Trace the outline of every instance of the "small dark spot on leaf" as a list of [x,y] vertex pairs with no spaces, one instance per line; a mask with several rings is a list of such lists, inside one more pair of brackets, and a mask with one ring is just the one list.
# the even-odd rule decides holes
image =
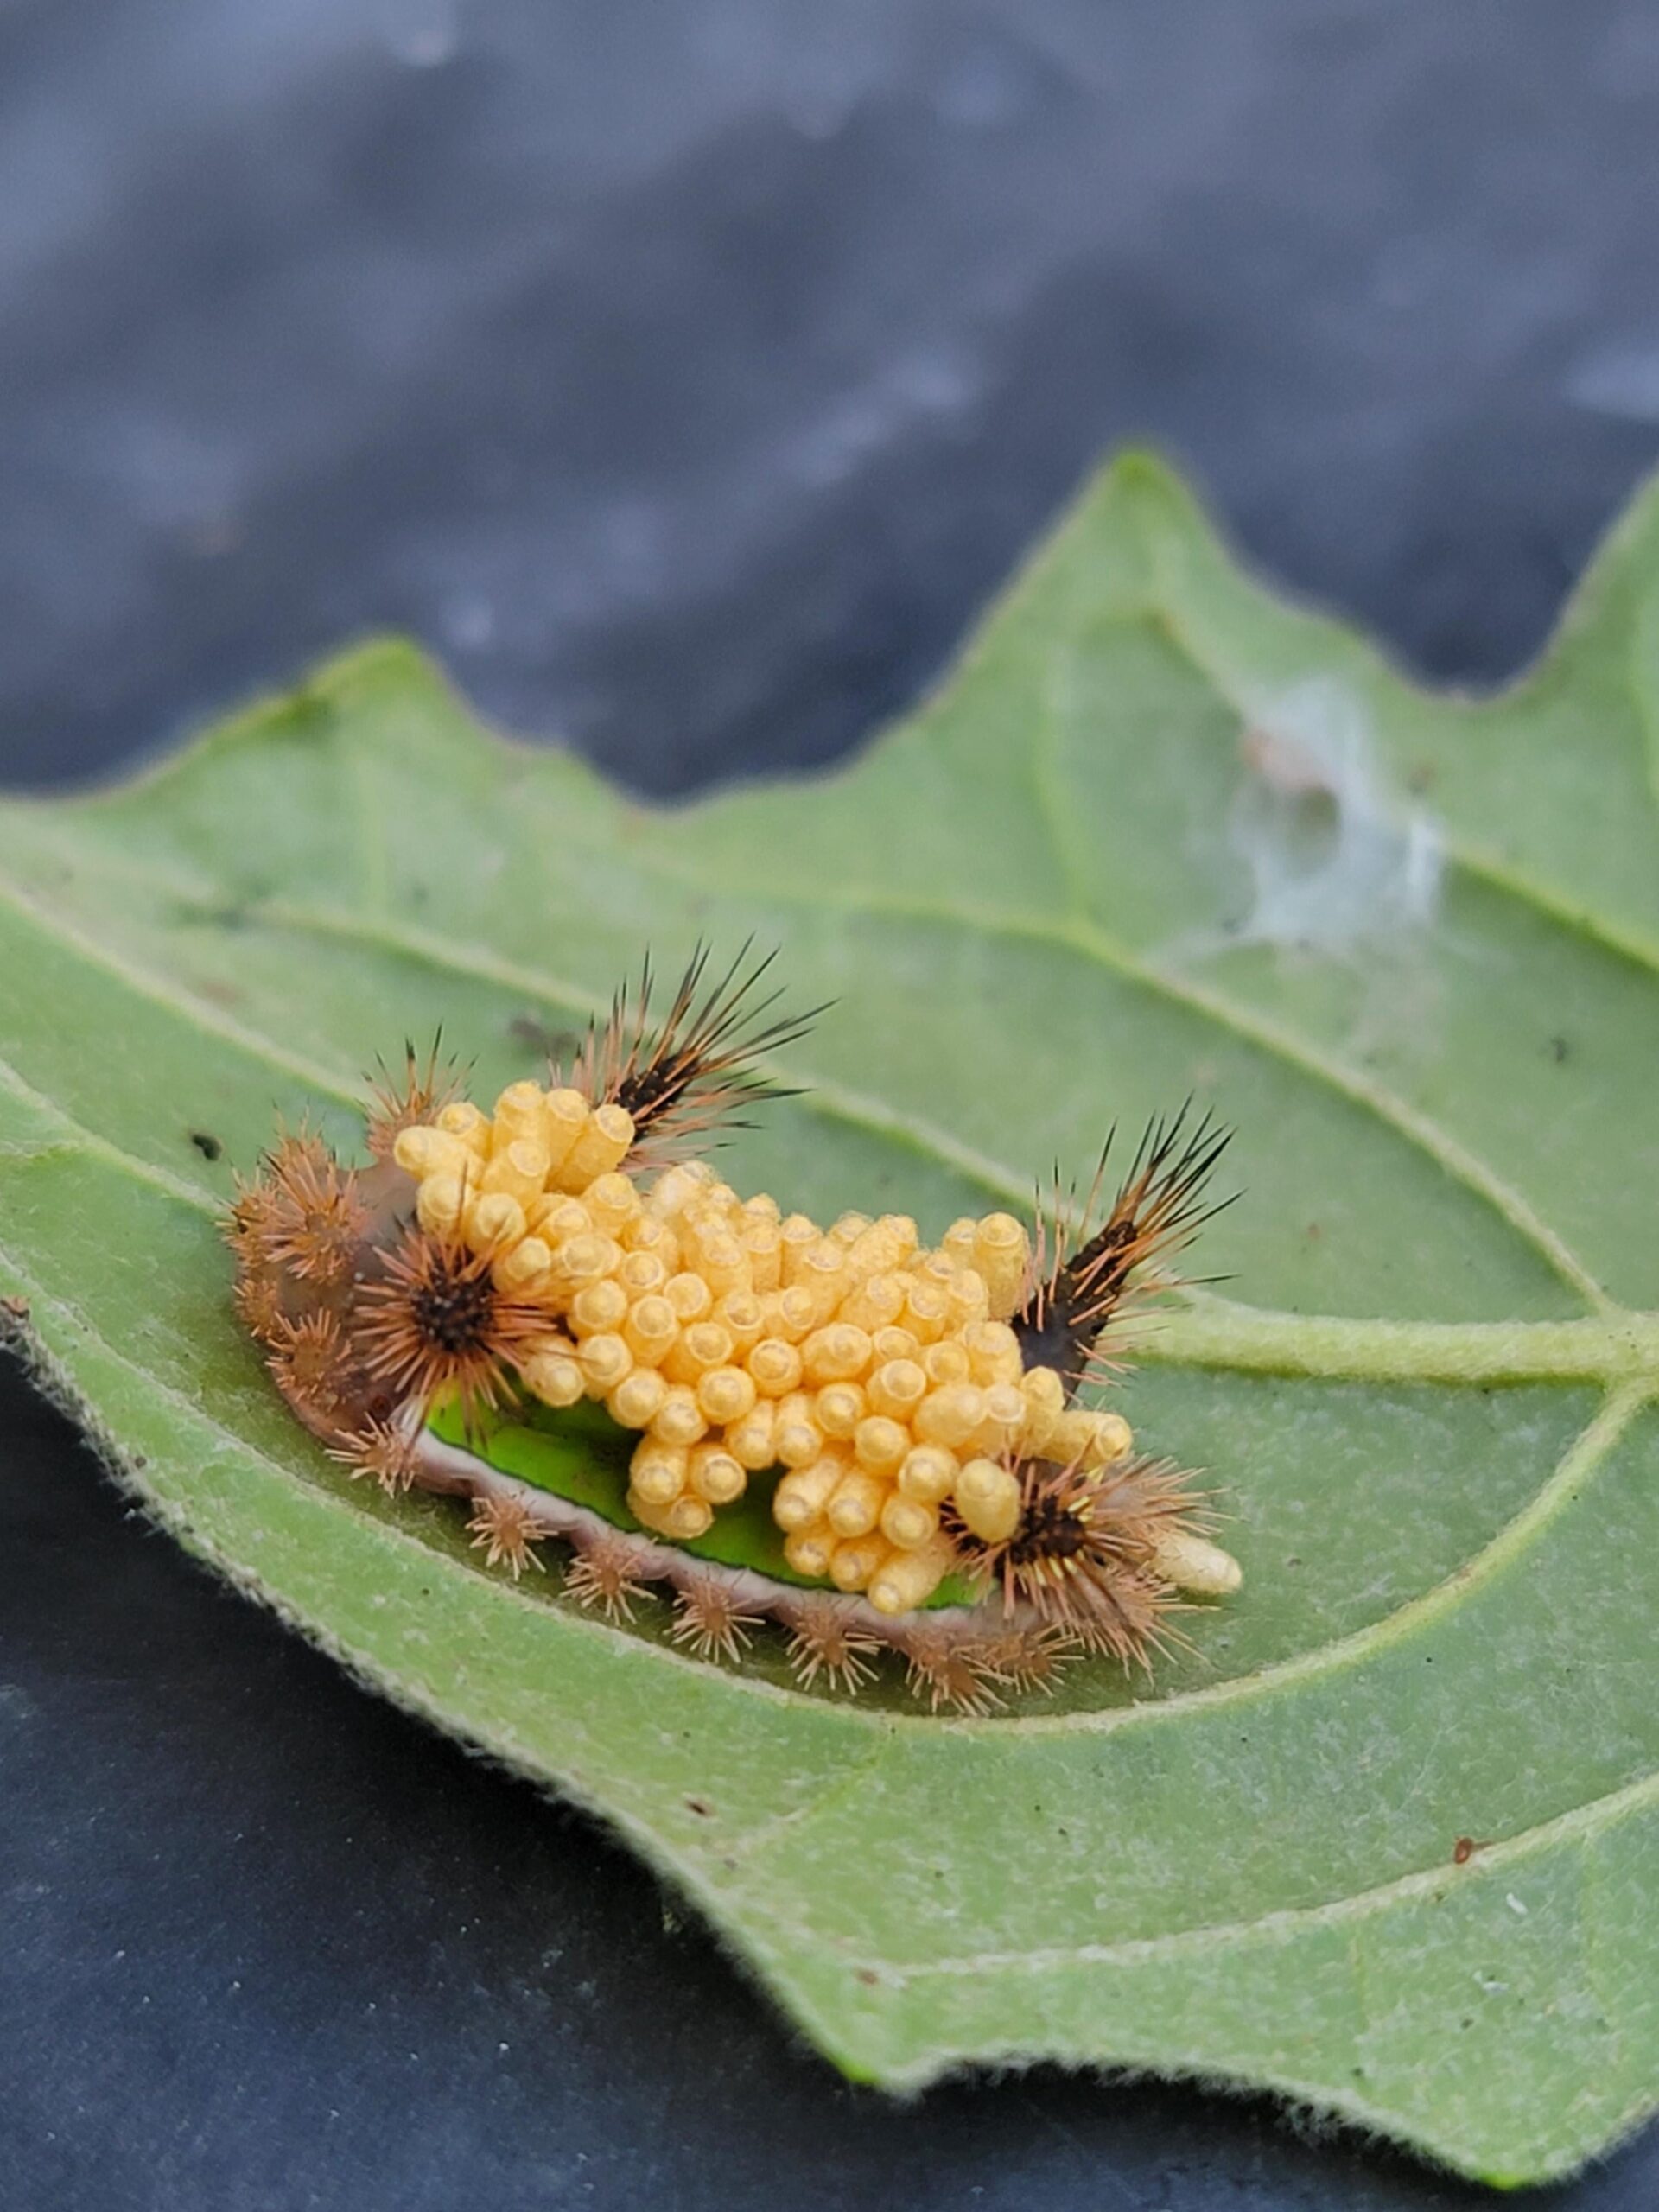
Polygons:
[[713,1818],[714,1808],[705,1800],[697,1796],[687,1796],[684,1801],[687,1809],[699,1817]]
[[1435,780],[1436,772],[1434,764],[1430,761],[1421,761],[1414,764],[1407,777],[1408,788],[1414,794],[1421,795],[1431,788]]
[[1466,1864],[1472,1856],[1476,1848],[1473,1839],[1467,1836],[1460,1836],[1456,1839],[1452,1856],[1453,1864],[1460,1866]]
[[862,1967],[855,1970],[855,1978],[861,1984],[870,1986],[878,1986],[879,1976],[873,1969]]
[[1548,1041],[1548,1048],[1551,1058],[1557,1065],[1563,1063],[1569,1058],[1570,1047],[1567,1039],[1564,1036],[1558,1034],[1551,1037]]
[[1323,1235],[1322,1224],[1317,1222],[1312,1222],[1306,1224],[1304,1233],[1306,1239],[1311,1242],[1319,1242]]
[[206,1130],[193,1129],[188,1132],[189,1142],[210,1162],[219,1160],[223,1153],[223,1145],[217,1136]]
[[1300,1555],[1287,1555],[1284,1563],[1287,1568],[1298,1568],[1303,1564]]

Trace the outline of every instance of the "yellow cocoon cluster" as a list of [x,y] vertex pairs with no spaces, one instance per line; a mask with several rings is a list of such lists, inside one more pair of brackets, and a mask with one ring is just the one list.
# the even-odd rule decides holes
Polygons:
[[421,1226],[491,1255],[498,1287],[549,1313],[550,1335],[522,1363],[524,1385],[551,1407],[599,1399],[621,1427],[641,1433],[631,1465],[630,1508],[646,1528],[680,1541],[698,1538],[758,1471],[781,1467],[772,1507],[791,1567],[898,1615],[925,1603],[955,1560],[939,1521],[947,1501],[974,1535],[992,1545],[1013,1535],[1021,1507],[1020,1484],[1005,1462],[1015,1454],[1104,1465],[1131,1450],[1132,1433],[1120,1415],[1068,1407],[1058,1372],[1025,1366],[1010,1319],[1024,1298],[1031,1255],[1025,1227],[1006,1212],[957,1221],[937,1249],[924,1248],[909,1217],[846,1215],[827,1230],[762,1194],[744,1201],[702,1162],[669,1167],[645,1189],[623,1170],[635,1133],[625,1109],[523,1081],[501,1093],[493,1116],[457,1103],[397,1138],[394,1158],[416,1180]]

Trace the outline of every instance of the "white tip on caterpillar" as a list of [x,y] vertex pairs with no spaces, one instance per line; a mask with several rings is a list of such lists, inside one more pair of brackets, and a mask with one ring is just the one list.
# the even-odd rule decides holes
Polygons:
[[1172,1530],[1160,1537],[1154,1550],[1152,1562],[1156,1572],[1175,1587],[1192,1594],[1218,1597],[1234,1593],[1242,1586],[1243,1573],[1239,1562],[1222,1548],[1191,1531]]

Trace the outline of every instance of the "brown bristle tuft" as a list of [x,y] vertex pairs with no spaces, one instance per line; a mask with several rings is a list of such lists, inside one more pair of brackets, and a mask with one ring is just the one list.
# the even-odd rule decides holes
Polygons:
[[1093,1650],[1127,1664],[1146,1665],[1152,1651],[1168,1641],[1164,1618],[1178,1602],[1174,1590],[1156,1567],[1160,1542],[1175,1535],[1199,1533],[1205,1516],[1184,1473],[1169,1463],[1141,1459],[1095,1470],[1033,1460],[1016,1468],[1024,1492],[1020,1523],[1006,1542],[992,1546],[963,1545],[973,1570],[982,1580],[1000,1582],[1007,1613],[1025,1604]]
[[494,1285],[489,1253],[474,1254],[456,1240],[411,1228],[385,1263],[383,1278],[364,1287],[358,1299],[359,1332],[369,1370],[424,1408],[449,1395],[458,1397],[467,1427],[474,1427],[480,1415],[500,1402],[512,1369],[550,1331],[546,1312],[504,1294]]
[[714,1579],[700,1578],[682,1588],[676,1601],[677,1619],[669,1632],[672,1641],[683,1644],[699,1659],[710,1660],[717,1657],[735,1663],[748,1648],[750,1630],[760,1624],[760,1615],[744,1609],[731,1592]]
[[220,1224],[220,1232],[239,1259],[250,1263],[264,1257],[266,1239],[276,1221],[283,1205],[282,1193],[276,1183],[262,1177],[249,1184],[238,1174],[234,1196]]
[[419,1465],[418,1442],[405,1423],[372,1418],[329,1450],[329,1456],[349,1469],[353,1479],[371,1478],[390,1496],[397,1496],[413,1487]]
[[619,1531],[588,1539],[565,1576],[564,1592],[585,1608],[600,1610],[612,1624],[632,1622],[635,1603],[645,1594],[646,1586],[635,1570],[635,1549]]
[[325,1422],[334,1420],[343,1405],[345,1343],[339,1319],[325,1306],[307,1313],[296,1320],[279,1316],[272,1335],[269,1366],[285,1395]]
[[1169,1585],[1153,1576],[1122,1575],[1112,1582],[1109,1602],[1091,1600],[1091,1610],[1071,1623],[1081,1649],[1090,1656],[1104,1658],[1128,1669],[1150,1672],[1154,1654],[1168,1656],[1174,1648],[1191,1649],[1188,1640],[1170,1629],[1168,1615],[1182,1608],[1182,1602]]
[[302,1179],[321,1173],[337,1163],[333,1151],[316,1132],[302,1123],[299,1130],[283,1130],[274,1147],[264,1156],[264,1166],[279,1187],[286,1188],[294,1178]]
[[989,1638],[982,1649],[986,1663],[996,1676],[1020,1692],[1052,1695],[1065,1673],[1066,1663],[1083,1649],[1082,1641],[1069,1629],[1056,1621],[1038,1624],[1010,1627],[1004,1634]]
[[709,948],[697,944],[660,1022],[652,1020],[654,975],[647,956],[636,989],[618,994],[607,1023],[592,1030],[569,1080],[594,1103],[612,1102],[625,1108],[634,1122],[642,1164],[666,1162],[698,1137],[722,1126],[745,1126],[741,1116],[747,1107],[795,1094],[756,1073],[751,1063],[759,1055],[784,1049],[804,1035],[824,1007],[767,1020],[783,995],[779,989],[754,996],[771,970],[775,952],[748,966],[752,939],[722,975],[709,978]]
[[965,1716],[983,1717],[1000,1709],[1003,1701],[997,1693],[998,1672],[977,1642],[969,1642],[947,1624],[928,1623],[924,1619],[896,1629],[892,1640],[906,1662],[906,1680],[913,1695],[925,1699],[935,1714],[944,1708]]
[[1079,1206],[1074,1189],[1063,1190],[1055,1175],[1052,1231],[1041,1205],[1037,1209],[1031,1279],[1025,1299],[1012,1319],[1027,1366],[1052,1366],[1065,1379],[1070,1396],[1089,1379],[1102,1379],[1116,1364],[1100,1348],[1101,1338],[1137,1288],[1169,1287],[1169,1281],[1148,1282],[1147,1274],[1189,1243],[1204,1224],[1232,1203],[1232,1197],[1210,1204],[1204,1188],[1230,1140],[1231,1131],[1216,1125],[1206,1112],[1189,1128],[1190,1101],[1168,1120],[1154,1119],[1141,1141],[1127,1177],[1098,1230],[1090,1227],[1103,1185],[1112,1140],[1109,1134],[1089,1191]]
[[284,1317],[280,1281],[270,1269],[256,1261],[245,1262],[239,1270],[232,1294],[235,1310],[245,1328],[259,1343],[270,1348],[277,1343]]
[[247,1234],[246,1253],[305,1281],[326,1287],[341,1285],[352,1277],[362,1244],[371,1233],[372,1218],[358,1193],[356,1173],[342,1166],[320,1140],[304,1132],[284,1139],[268,1158],[270,1198],[255,1209],[257,1226]]
[[544,1572],[543,1562],[534,1548],[542,1535],[531,1510],[518,1497],[505,1493],[475,1496],[473,1514],[467,1525],[475,1548],[484,1548],[487,1567],[505,1566],[516,1582],[528,1566]]
[[823,1676],[826,1687],[852,1694],[874,1679],[875,1670],[871,1663],[880,1647],[875,1639],[855,1628],[852,1607],[818,1603],[794,1607],[781,1614],[791,1631],[786,1654],[798,1680],[809,1689]]
[[371,1085],[371,1103],[366,1115],[366,1144],[371,1154],[377,1160],[391,1158],[397,1136],[406,1128],[429,1122],[460,1095],[462,1077],[458,1063],[452,1058],[441,1059],[442,1035],[440,1032],[423,1064],[412,1042],[404,1041],[404,1065],[401,1074],[395,1074],[381,1062]]

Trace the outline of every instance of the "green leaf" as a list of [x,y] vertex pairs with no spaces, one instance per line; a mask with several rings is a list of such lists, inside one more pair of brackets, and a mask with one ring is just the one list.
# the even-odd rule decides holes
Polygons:
[[[1099,480],[995,613],[940,695],[841,775],[658,812],[610,792],[575,761],[485,736],[411,650],[371,645],[123,790],[4,809],[0,932],[0,1285],[28,1304],[30,1346],[162,1521],[392,1696],[599,1810],[698,1904],[809,2037],[850,2075],[904,2086],[961,2062],[1048,2056],[1268,2086],[1503,2183],[1564,2172],[1635,2123],[1659,2094],[1659,894],[1653,772],[1659,731],[1659,493],[1637,505],[1535,675],[1482,705],[1414,691],[1359,640],[1244,582],[1167,476],[1131,458]],[[748,934],[780,944],[801,996],[840,1001],[789,1068],[815,1087],[728,1155],[734,1176],[813,1209],[902,1207],[931,1224],[1093,1159],[1103,1132],[1198,1093],[1234,1123],[1243,1199],[1206,1234],[1202,1258],[1225,1278],[1152,1326],[1123,1400],[1147,1443],[1211,1471],[1248,1581],[1237,1601],[1191,1617],[1192,1649],[1149,1686],[1081,1670],[1056,1704],[955,1723],[793,1692],[775,1656],[730,1675],[482,1573],[450,1507],[365,1497],[288,1420],[232,1321],[213,1212],[282,1112],[353,1144],[359,1071],[442,1023],[489,1090],[533,1065],[524,1025],[581,1023],[639,954]]]

